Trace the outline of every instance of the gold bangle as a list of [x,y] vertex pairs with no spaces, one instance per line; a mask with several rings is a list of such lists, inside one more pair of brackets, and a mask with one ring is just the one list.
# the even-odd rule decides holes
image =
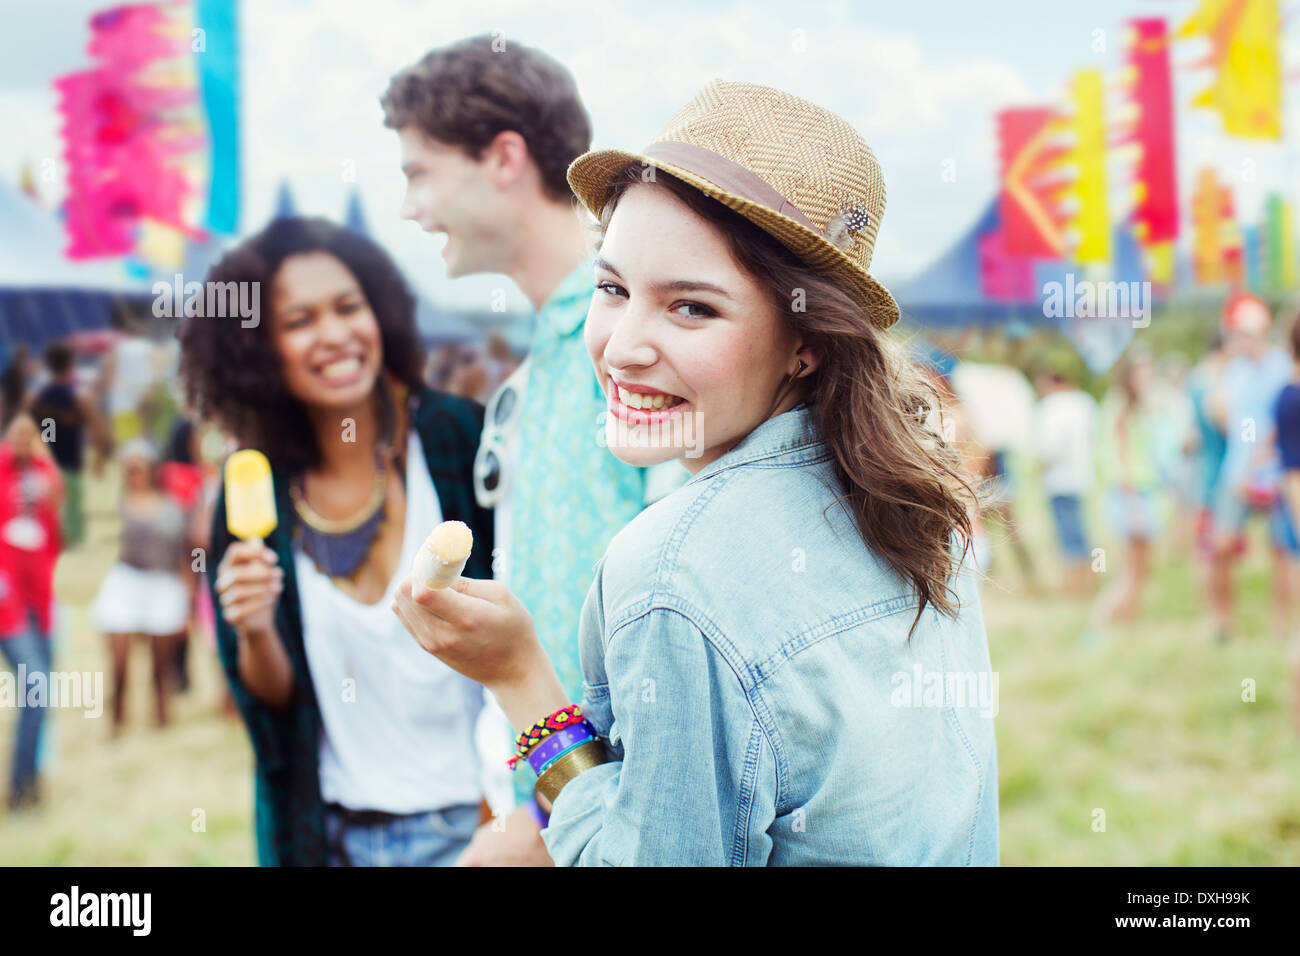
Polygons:
[[602,742],[598,740],[593,740],[583,744],[554,761],[537,780],[534,790],[553,804],[563,787],[582,772],[609,761]]

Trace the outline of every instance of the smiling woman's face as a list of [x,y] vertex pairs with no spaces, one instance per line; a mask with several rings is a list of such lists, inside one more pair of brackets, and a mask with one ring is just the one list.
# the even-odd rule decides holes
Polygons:
[[282,360],[286,389],[309,409],[348,410],[364,402],[372,391],[382,365],[382,345],[379,325],[357,279],[341,261],[324,251],[288,256],[276,272],[271,289],[272,320],[270,326],[271,339]]
[[595,290],[585,326],[585,340],[607,401],[606,439],[611,450],[621,461],[643,467],[678,458],[693,474],[731,449],[763,421],[796,405],[799,399],[792,394],[773,407],[784,380],[798,367],[799,338],[777,312],[761,284],[735,263],[722,233],[664,187],[633,185],[621,198],[609,222],[596,264]]

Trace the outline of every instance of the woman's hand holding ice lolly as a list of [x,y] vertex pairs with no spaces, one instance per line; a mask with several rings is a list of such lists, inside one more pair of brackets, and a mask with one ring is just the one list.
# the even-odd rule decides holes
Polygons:
[[422,647],[459,672],[491,689],[513,727],[525,728],[540,717],[569,703],[550,661],[541,646],[527,610],[502,582],[460,578],[473,543],[470,529],[461,522],[445,522],[436,528],[417,554],[410,579],[399,586],[392,609]]
[[284,572],[278,565],[277,555],[262,542],[278,525],[270,464],[262,453],[248,448],[232,454],[225,465],[226,524],[231,534],[240,539],[227,547],[214,580],[223,618],[235,631],[239,641],[238,661],[241,680],[256,697],[273,706],[286,705],[292,693],[292,666],[275,629],[274,613],[283,589]]

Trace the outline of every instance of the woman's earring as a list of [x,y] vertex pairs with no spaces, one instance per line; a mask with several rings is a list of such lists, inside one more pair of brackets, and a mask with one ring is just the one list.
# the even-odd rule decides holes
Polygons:
[[787,385],[792,383],[804,372],[808,365],[803,360],[799,360],[799,368],[793,373],[791,375],[787,381]]

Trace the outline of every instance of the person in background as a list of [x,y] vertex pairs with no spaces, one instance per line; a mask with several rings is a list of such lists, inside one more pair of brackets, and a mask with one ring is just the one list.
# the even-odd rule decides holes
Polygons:
[[[984,507],[984,515],[992,517],[1002,528],[1007,542],[1014,555],[1027,591],[1033,595],[1041,592],[1037,573],[1016,514],[1016,484],[1008,465],[1009,449],[990,448],[987,457],[981,462],[982,470],[978,476],[988,491],[988,497]],[[990,550],[986,570],[991,567],[992,555]]]
[[[1287,539],[1286,544],[1291,560],[1292,584],[1300,577],[1300,473],[1300,307],[1289,323],[1289,342],[1292,364],[1290,378],[1279,394],[1275,407],[1276,442],[1282,470],[1281,496],[1286,518]],[[1290,634],[1292,678],[1292,714],[1296,730],[1300,734],[1300,635]]]
[[62,518],[64,546],[68,548],[78,545],[84,538],[83,468],[86,442],[97,434],[101,421],[90,398],[78,391],[75,378],[74,353],[66,343],[54,342],[46,349],[44,357],[50,380],[29,400],[29,412],[39,428],[45,429],[52,424],[49,444],[54,458],[60,469],[65,487],[65,501]]
[[[191,547],[206,555],[211,551],[211,531],[217,501],[222,485],[222,466],[226,458],[239,447],[216,424],[200,420],[190,445],[196,450],[197,461],[202,477],[197,499],[191,512],[189,534]],[[215,656],[217,655],[215,607],[212,600],[211,575],[205,564],[199,571],[193,610],[193,620],[204,647]],[[224,682],[220,689],[221,699],[219,709],[223,716],[238,717],[238,711],[229,687]]]
[[1172,503],[1167,542],[1173,556],[1184,556],[1192,552],[1196,536],[1195,517],[1198,502],[1196,484],[1196,463],[1191,454],[1197,438],[1196,413],[1186,387],[1188,372],[1186,357],[1174,352],[1160,356],[1152,388],[1153,434],[1153,451],[1161,483]]
[[1226,450],[1213,508],[1215,540],[1210,583],[1211,608],[1216,641],[1228,642],[1232,629],[1235,566],[1240,555],[1236,545],[1251,514],[1269,518],[1273,605],[1272,616],[1275,633],[1284,637],[1289,631],[1290,603],[1288,561],[1286,551],[1287,529],[1278,494],[1279,474],[1274,426],[1275,404],[1291,373],[1291,361],[1283,350],[1268,343],[1273,316],[1265,301],[1247,293],[1230,299],[1225,307],[1225,324],[1232,339],[1235,356],[1228,362],[1219,388],[1209,401],[1225,435]]
[[[977,439],[969,414],[952,384],[952,374],[958,363],[953,354],[934,344],[928,348],[914,349],[912,364],[915,369],[934,390],[938,400],[931,409],[927,419],[927,427],[957,449],[967,479],[974,485],[987,466],[987,452]],[[990,542],[984,525],[977,495],[967,501],[967,512],[971,528],[971,557],[973,569],[987,573],[991,554]]]
[[512,352],[509,343],[500,331],[492,330],[485,339],[485,363],[488,369],[487,396],[494,394],[519,365],[520,361]]
[[[688,473],[676,461],[654,470],[632,466],[611,455],[598,438],[608,402],[595,376],[583,340],[584,323],[594,290],[591,221],[578,205],[565,178],[568,165],[591,145],[591,123],[568,69],[542,51],[483,35],[438,48],[394,76],[382,98],[385,125],[397,132],[406,187],[400,215],[447,239],[441,253],[449,278],[492,272],[509,275],[537,311],[528,358],[489,399],[475,472],[477,500],[495,511],[494,577],[507,583],[531,613],[543,644],[574,700],[583,693],[577,636],[583,598],[594,577],[594,567],[612,537],[647,505],[685,482]],[[545,865],[550,860],[539,834],[543,818],[532,795],[531,771],[515,773],[516,809],[501,826],[482,826],[465,859],[465,863]],[[498,709],[501,761],[510,754],[512,735]]]
[[152,357],[154,380],[142,396],[138,405],[143,436],[157,449],[170,449],[175,439],[174,431],[177,421],[184,413],[185,402],[181,389],[178,366],[179,362],[179,344],[173,337],[154,343]]
[[[205,473],[199,459],[199,431],[188,411],[182,408],[174,418],[165,448],[164,460],[158,467],[159,488],[182,510],[190,530],[190,546],[206,548],[206,543],[200,544],[198,538],[207,539],[206,529],[199,535],[195,534],[195,513],[202,509]],[[175,663],[177,687],[182,694],[189,690],[188,658],[189,650],[189,630],[187,626],[175,648]],[[211,606],[205,601],[202,588],[194,587],[192,617],[198,617],[200,605]],[[210,513],[205,516],[210,523]]]
[[168,703],[175,686],[176,646],[185,639],[194,582],[190,567],[188,530],[183,510],[160,489],[157,475],[158,453],[146,439],[133,439],[119,452],[123,476],[120,509],[122,532],[120,555],[102,582],[90,610],[96,628],[106,634],[113,668],[112,734],[116,737],[123,729],[131,642],[137,635],[151,643],[156,725],[163,728],[168,722]]
[[[1226,446],[1222,425],[1211,408],[1211,399],[1221,387],[1224,371],[1230,357],[1223,333],[1217,331],[1210,341],[1207,353],[1187,375],[1186,388],[1192,407],[1195,425],[1194,442],[1196,505],[1196,553],[1208,568],[1214,549],[1213,503],[1216,497]],[[1208,575],[1204,583],[1207,593],[1209,585]]]
[[449,343],[433,346],[427,355],[422,378],[426,386],[436,390],[445,391],[445,386],[454,365],[459,359],[459,347],[454,344]]
[[1042,488],[1049,499],[1065,569],[1064,591],[1073,596],[1085,595],[1091,588],[1090,553],[1083,515],[1084,504],[1089,494],[1093,474],[1092,443],[1095,430],[1096,404],[1092,397],[1079,389],[1061,371],[1053,369],[1039,374],[1037,384],[1041,397],[1035,418],[1035,441],[1042,470]]
[[1091,638],[1115,620],[1130,624],[1136,620],[1150,567],[1151,548],[1159,529],[1158,499],[1159,478],[1152,450],[1152,414],[1149,391],[1154,367],[1148,351],[1134,346],[1119,366],[1115,385],[1107,392],[1098,411],[1096,454],[1100,485],[1108,521],[1126,547],[1122,561],[1109,560],[1105,571],[1110,580],[1093,605],[1085,638]]
[[139,328],[133,325],[113,345],[101,362],[97,390],[102,395],[113,443],[117,447],[146,434],[145,420],[142,410],[146,397],[157,378],[157,362],[154,342]]
[[430,351],[423,378],[429,388],[481,402],[491,394],[488,388],[488,370],[478,347],[449,342]]
[[8,802],[11,810],[36,805],[40,799],[37,775],[37,749],[45,713],[46,695],[31,693],[36,683],[48,684],[51,656],[54,569],[61,547],[59,512],[62,506],[62,480],[57,466],[41,441],[36,423],[22,410],[12,418],[0,444],[0,649],[17,674],[26,673],[26,685],[16,689],[28,697],[18,716]]
[[22,408],[25,400],[27,388],[27,375],[28,349],[26,343],[18,342],[11,354],[9,361],[0,377],[0,431],[4,430]]
[[451,394],[480,402],[484,401],[490,396],[489,385],[489,371],[481,351],[476,349],[462,349],[445,382],[445,390]]

